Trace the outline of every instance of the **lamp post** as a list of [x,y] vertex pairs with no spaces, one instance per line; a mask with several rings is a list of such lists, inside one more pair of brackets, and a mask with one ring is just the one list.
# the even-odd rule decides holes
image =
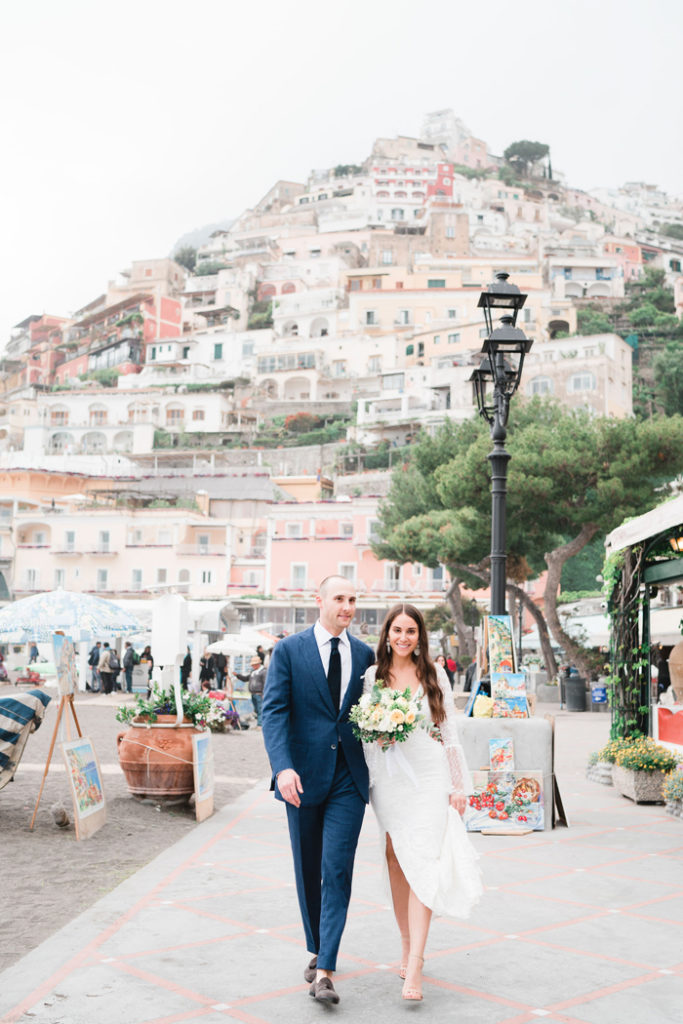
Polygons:
[[[488,423],[494,447],[488,457],[491,464],[492,494],[491,579],[491,614],[498,615],[505,614],[506,554],[506,514],[507,466],[510,456],[505,447],[510,400],[519,387],[525,355],[533,344],[516,325],[517,316],[527,297],[515,285],[508,283],[508,273],[496,273],[496,279],[480,296],[478,307],[483,308],[488,334],[483,346],[481,363],[471,376],[479,412]],[[501,313],[501,326],[494,328],[494,316]]]

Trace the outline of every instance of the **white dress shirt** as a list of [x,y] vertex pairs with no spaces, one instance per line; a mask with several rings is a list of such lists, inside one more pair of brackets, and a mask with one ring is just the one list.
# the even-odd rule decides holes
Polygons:
[[[351,677],[352,661],[351,644],[345,629],[339,636],[340,642],[338,648],[341,660],[340,708],[343,702]],[[333,635],[323,626],[319,619],[314,626],[314,632],[324,672],[327,677],[331,650],[331,640]]]

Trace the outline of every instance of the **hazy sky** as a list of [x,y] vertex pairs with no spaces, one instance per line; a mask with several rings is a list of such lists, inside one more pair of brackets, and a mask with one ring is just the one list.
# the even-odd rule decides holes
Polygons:
[[642,179],[681,195],[683,145],[680,60],[683,20],[681,0],[529,0],[464,3],[459,0],[201,0],[197,4],[175,0],[23,0],[2,6],[0,29],[3,232],[0,308],[0,348],[12,326],[33,312],[66,315],[95,297],[130,261],[167,255],[180,234],[206,223],[232,217],[257,201],[278,177],[303,181],[311,168],[364,160],[376,135],[417,134],[425,112],[449,106],[496,154],[521,137],[550,144],[553,167],[582,189]]

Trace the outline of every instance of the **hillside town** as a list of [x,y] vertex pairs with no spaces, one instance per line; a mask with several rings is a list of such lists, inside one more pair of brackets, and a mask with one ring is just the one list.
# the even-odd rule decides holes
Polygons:
[[426,115],[419,137],[377,138],[365,162],[313,170],[305,182],[277,180],[264,196],[197,247],[144,259],[132,253],[130,266],[75,313],[28,311],[5,342],[0,365],[0,601],[60,587],[117,598],[142,614],[155,597],[170,591],[186,595],[208,635],[236,623],[282,634],[315,622],[314,592],[321,569],[351,579],[359,594],[358,629],[373,634],[398,590],[423,609],[442,601],[449,582],[446,567],[393,563],[377,557],[378,509],[392,474],[419,433],[478,414],[470,378],[487,331],[478,304],[480,292],[503,270],[527,297],[519,325],[533,341],[519,394],[553,397],[564,406],[616,418],[633,417],[638,338],[618,314],[628,289],[655,271],[672,294],[678,322],[683,315],[683,202],[644,182],[583,192],[566,183],[547,153],[536,158],[496,156],[448,109]]

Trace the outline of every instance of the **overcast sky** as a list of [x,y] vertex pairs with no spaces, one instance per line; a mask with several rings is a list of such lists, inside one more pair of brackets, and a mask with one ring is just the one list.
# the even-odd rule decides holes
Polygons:
[[195,3],[172,0],[23,0],[3,5],[0,20],[3,239],[0,269],[0,348],[12,326],[34,312],[67,315],[96,296],[130,261],[167,255],[180,234],[204,224],[236,216],[280,178],[303,181],[311,168],[364,160],[375,136],[416,135],[426,112],[449,106],[495,154],[522,137],[550,144],[553,166],[578,187],[618,186],[629,180],[643,180],[682,194],[683,120],[680,60],[683,19],[681,0],[526,0],[465,3],[460,0],[205,0]]

